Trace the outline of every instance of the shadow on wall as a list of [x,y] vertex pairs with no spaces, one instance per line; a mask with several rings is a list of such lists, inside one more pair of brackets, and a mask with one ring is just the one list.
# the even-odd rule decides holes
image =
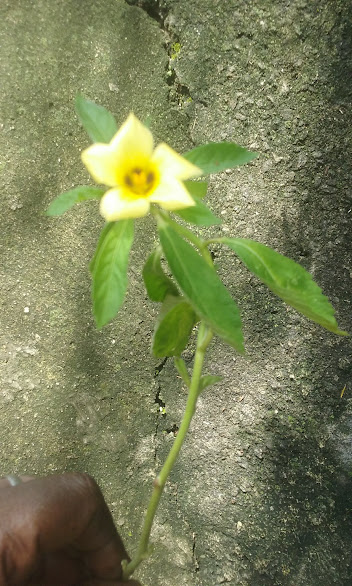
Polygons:
[[[272,433],[273,445],[268,456],[269,460],[267,484],[270,488],[253,514],[258,524],[258,538],[243,534],[238,539],[242,550],[253,567],[249,583],[258,586],[302,586],[307,583],[312,584],[347,586],[352,583],[351,545],[352,525],[352,476],[351,453],[352,437],[351,386],[352,364],[351,339],[326,336],[320,347],[314,339],[305,343],[307,376],[312,386],[307,400],[302,397],[301,415],[273,414],[267,421],[268,431]],[[284,221],[285,253],[293,258],[301,258],[307,269],[313,271],[315,278],[334,305],[340,326],[352,332],[350,316],[352,255],[351,229],[352,207],[350,180],[352,173],[351,127],[352,74],[352,5],[339,14],[333,39],[338,39],[337,45],[331,46],[330,54],[336,56],[331,63],[321,56],[320,75],[315,87],[315,116],[310,122],[311,143],[317,154],[315,159],[312,155],[304,169],[296,171],[297,188],[301,196],[298,218],[295,226],[287,216]],[[322,96],[323,107],[316,95]]]
[[274,443],[269,456],[267,470],[271,470],[272,476],[268,480],[269,491],[262,495],[260,506],[253,511],[257,536],[239,535],[238,540],[242,552],[253,567],[249,583],[258,586],[300,586],[312,584],[348,586],[351,582],[351,556],[349,547],[352,531],[352,520],[350,512],[352,507],[352,491],[351,474],[342,469],[336,461],[336,452],[327,439],[319,417],[291,417],[286,415],[281,416],[275,415],[268,422],[268,431],[272,432]]

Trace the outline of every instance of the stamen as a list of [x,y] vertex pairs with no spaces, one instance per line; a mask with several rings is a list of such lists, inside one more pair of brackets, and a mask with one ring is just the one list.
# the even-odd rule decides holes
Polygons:
[[139,167],[134,167],[129,173],[125,175],[124,180],[126,186],[136,195],[142,196],[146,196],[151,190],[155,181],[155,173],[152,171],[147,171]]
[[135,185],[141,186],[146,183],[146,175],[144,171],[140,169],[134,169],[132,172],[132,180]]

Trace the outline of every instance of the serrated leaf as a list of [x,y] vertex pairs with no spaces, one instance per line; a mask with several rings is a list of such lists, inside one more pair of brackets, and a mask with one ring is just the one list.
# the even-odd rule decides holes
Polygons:
[[208,226],[220,224],[223,222],[213,214],[209,209],[200,199],[195,196],[193,196],[196,205],[175,211],[174,213],[179,216],[184,220],[190,223],[200,226]]
[[200,393],[207,387],[211,385],[215,384],[219,382],[223,379],[223,377],[218,375],[203,375],[200,379],[199,383],[198,392]]
[[105,225],[98,243],[97,249],[90,266],[93,281],[92,286],[93,309],[98,329],[110,321],[117,313],[124,299],[127,286],[127,277],[128,257],[133,240],[134,228],[133,220],[123,220]]
[[200,168],[204,174],[217,173],[224,170],[233,168],[237,166],[242,165],[249,162],[258,156],[258,153],[252,152],[234,143],[222,142],[220,143],[210,143],[199,146],[184,154],[183,157]]
[[288,304],[313,321],[319,324],[328,330],[341,335],[349,335],[345,332],[340,330],[334,317],[335,311],[328,299],[322,292],[320,288],[313,280],[311,275],[299,264],[264,245],[248,239],[237,239],[224,238],[220,240],[234,250],[247,267],[251,271],[277,295]]
[[206,194],[208,186],[208,182],[202,181],[195,181],[189,180],[183,182],[186,188],[191,195],[192,197],[196,197],[202,199]]
[[108,110],[92,101],[87,100],[80,95],[77,95],[75,102],[75,108],[78,116],[83,126],[92,140],[94,142],[109,143],[118,130],[117,124],[114,117]]
[[161,244],[166,258],[172,272],[178,284],[195,311],[209,326],[215,333],[240,352],[244,352],[240,315],[237,307],[230,294],[218,277],[214,268],[208,265],[205,260],[164,221],[159,219],[159,232]]
[[152,346],[153,353],[156,357],[173,356],[179,356],[186,346],[193,327],[196,320],[196,315],[191,305],[184,299],[185,298],[169,296],[165,298],[156,326],[153,337]]
[[143,268],[143,278],[148,296],[153,301],[162,302],[167,294],[177,296],[178,292],[177,288],[170,278],[163,271],[160,260],[161,254],[160,248],[152,252],[149,256]]
[[45,215],[52,216],[57,216],[61,215],[77,203],[83,201],[93,199],[100,199],[105,191],[104,189],[92,186],[79,186],[69,191],[60,194],[56,199],[52,201],[47,210]]

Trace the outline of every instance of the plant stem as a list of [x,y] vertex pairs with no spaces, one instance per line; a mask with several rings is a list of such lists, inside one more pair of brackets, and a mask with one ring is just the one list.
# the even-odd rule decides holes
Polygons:
[[212,337],[212,331],[202,322],[200,322],[193,370],[185,412],[176,438],[167,458],[159,474],[154,481],[154,487],[147,510],[142,531],[138,549],[135,555],[129,563],[123,565],[123,579],[127,580],[139,565],[149,554],[149,538],[153,522],[164,487],[177,458],[183,444],[192,419],[195,412],[196,405],[199,394],[199,386],[205,353],[208,345]]
[[220,243],[220,244],[226,241],[226,237],[220,237],[218,238],[212,238],[204,240],[204,245],[208,246],[209,244],[216,243]]

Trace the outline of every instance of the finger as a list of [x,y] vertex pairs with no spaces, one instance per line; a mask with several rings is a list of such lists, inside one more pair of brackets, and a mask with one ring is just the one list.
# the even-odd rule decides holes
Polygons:
[[26,586],[36,586],[40,585],[53,586],[71,586],[81,584],[81,582],[84,577],[88,577],[86,568],[81,560],[73,559],[65,551],[61,551],[45,555],[42,561],[37,567],[35,572],[31,574],[30,579],[25,582]]
[[105,581],[97,580],[89,580],[80,584],[80,586],[142,586],[140,582],[136,582],[136,580],[130,580],[127,582],[112,582],[109,580],[108,582],[104,580]]
[[121,559],[128,559],[125,549],[114,525],[111,515],[100,490],[95,481],[86,475],[73,473],[32,480],[24,484],[2,490],[0,503],[1,533],[12,534],[22,544],[26,544],[26,548],[19,548],[18,554],[23,573],[33,571],[33,557],[60,550],[71,545],[79,552],[95,578],[105,580],[121,580]]
[[[8,488],[10,485],[9,481],[7,477],[3,477],[5,478],[0,478],[0,489],[4,488]],[[31,476],[19,476],[18,478],[23,482],[28,482],[28,481],[33,479],[35,477]]]

